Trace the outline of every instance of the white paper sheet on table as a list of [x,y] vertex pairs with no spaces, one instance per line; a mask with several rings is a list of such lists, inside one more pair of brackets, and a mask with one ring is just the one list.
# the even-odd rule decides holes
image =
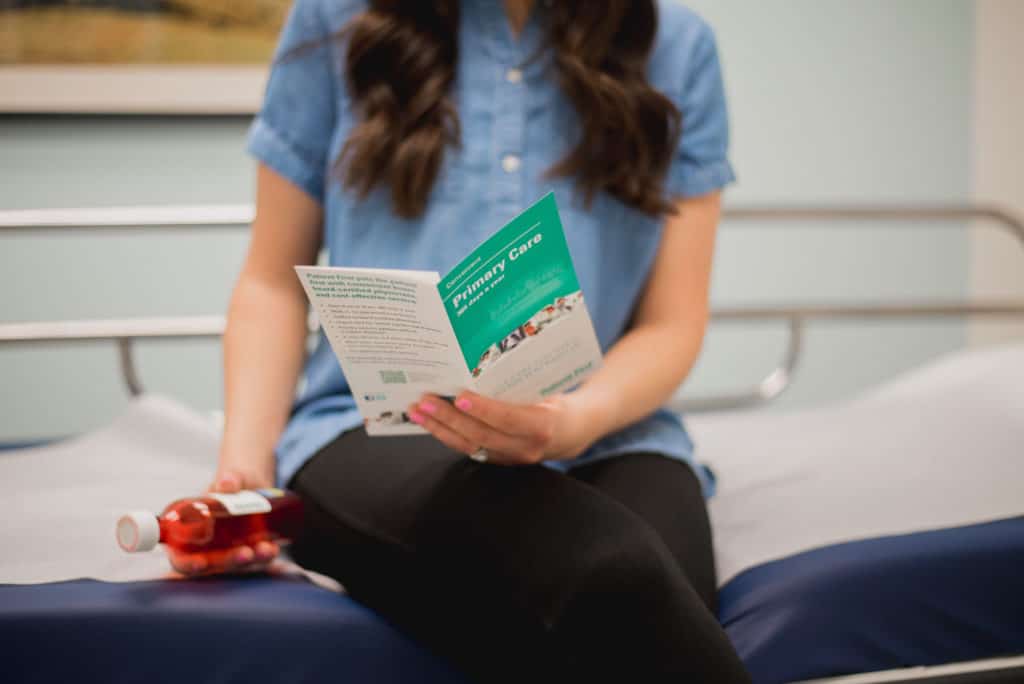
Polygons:
[[[220,435],[212,420],[172,400],[157,396],[146,396],[133,400],[124,412],[109,425],[82,436],[41,447],[0,452],[0,500],[4,501],[6,519],[0,527],[0,583],[38,583],[87,578],[109,581],[131,581],[176,578],[162,550],[130,555],[118,548],[114,534],[116,519],[125,512],[136,510],[160,511],[172,500],[204,491],[214,472]],[[319,585],[338,591],[341,587],[334,580],[302,570],[287,560],[276,562],[273,572],[304,574]]]

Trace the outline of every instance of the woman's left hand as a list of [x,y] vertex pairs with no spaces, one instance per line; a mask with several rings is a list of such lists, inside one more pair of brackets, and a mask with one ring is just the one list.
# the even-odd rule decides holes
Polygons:
[[486,450],[487,461],[507,465],[536,464],[543,460],[572,458],[584,451],[591,441],[586,429],[586,419],[581,408],[566,395],[559,395],[531,405],[519,405],[484,397],[471,392],[463,392],[451,403],[435,395],[426,395],[408,410],[409,419],[426,428],[432,435],[452,449],[470,455],[478,454],[480,449]]

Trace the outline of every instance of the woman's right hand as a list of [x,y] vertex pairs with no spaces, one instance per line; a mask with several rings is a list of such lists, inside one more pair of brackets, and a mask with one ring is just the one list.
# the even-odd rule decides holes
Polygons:
[[[252,546],[244,545],[221,551],[204,554],[191,554],[178,552],[168,547],[168,557],[173,568],[182,574],[189,576],[195,576],[222,573],[263,571],[278,556],[279,549],[276,543],[264,541]],[[273,487],[272,476],[264,473],[252,473],[242,469],[221,466],[209,488],[210,492],[233,493],[244,490]]]
[[[224,352],[224,404],[225,424],[221,443],[219,467],[209,491],[227,493],[274,486],[274,448],[287,424],[305,354],[305,346],[308,336],[308,301],[293,268],[295,264],[314,264],[323,242],[323,210],[320,203],[288,179],[261,163],[258,167],[256,214],[250,233],[250,243],[239,278],[232,293],[223,340]],[[279,549],[272,542],[234,548],[217,554],[170,554],[172,567],[186,575],[264,569],[277,555]]]

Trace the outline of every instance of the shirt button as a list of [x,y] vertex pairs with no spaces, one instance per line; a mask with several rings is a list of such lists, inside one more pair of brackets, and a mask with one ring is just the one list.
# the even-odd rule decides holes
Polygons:
[[517,84],[521,82],[523,75],[521,70],[516,68],[512,68],[507,71],[505,75],[506,81],[513,84]]
[[501,159],[502,168],[508,173],[515,173],[520,167],[521,161],[519,157],[515,155],[506,155]]

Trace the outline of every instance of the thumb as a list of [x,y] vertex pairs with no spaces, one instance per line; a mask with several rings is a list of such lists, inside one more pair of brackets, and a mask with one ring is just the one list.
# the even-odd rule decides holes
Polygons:
[[227,471],[219,474],[214,483],[214,489],[219,492],[232,493],[239,491],[242,487],[241,477],[236,473],[231,471]]

